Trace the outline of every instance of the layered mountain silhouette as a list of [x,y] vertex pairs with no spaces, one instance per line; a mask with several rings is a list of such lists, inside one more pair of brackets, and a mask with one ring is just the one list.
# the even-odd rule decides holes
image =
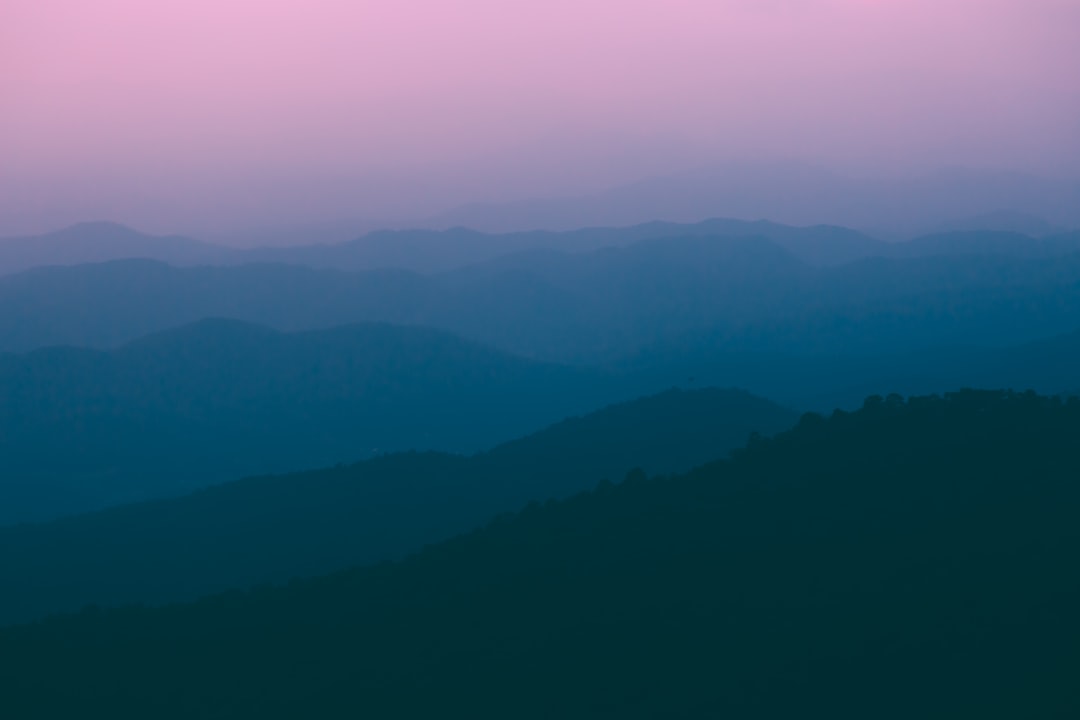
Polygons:
[[936,249],[930,255],[907,258],[872,257],[827,267],[811,266],[768,238],[705,235],[652,240],[583,254],[533,249],[431,277],[394,269],[351,273],[283,265],[177,268],[146,261],[128,261],[64,268],[40,269],[0,279],[0,350],[21,351],[59,343],[108,348],[160,330],[208,317],[228,317],[291,331],[370,321],[432,326],[506,351],[548,361],[582,363],[614,362],[655,346],[722,346],[730,351],[802,354],[892,353],[949,344],[1005,345],[1073,331],[1080,316],[1080,253],[1048,253],[1038,250],[1055,241],[1005,236],[1004,246],[1031,241],[1036,250],[1018,253],[969,253],[970,237],[928,241]]
[[778,353],[733,352],[701,342],[701,338],[645,352],[625,363],[621,372],[634,376],[642,385],[684,382],[687,377],[704,386],[724,382],[776,398],[801,409],[830,412],[835,408],[854,409],[869,395],[896,392],[907,395],[938,393],[965,386],[1036,391],[1053,395],[1068,393],[1080,384],[1080,332],[1075,331],[1031,342],[1007,346],[943,345],[927,349],[872,355],[845,354],[825,355],[802,355]]
[[[94,222],[42,237],[0,240],[0,626],[0,653],[0,713],[14,717],[834,717],[1074,717],[1080,709],[1074,674],[1080,663],[1079,583],[1071,571],[1079,545],[1080,248],[1075,187],[1017,176],[958,173],[860,186],[806,171],[747,173],[737,182],[705,170],[567,202],[467,210],[449,229],[377,232],[337,245],[236,250]],[[697,218],[758,202],[782,202],[801,226]],[[935,228],[935,233],[896,243],[818,221],[844,217],[854,227]],[[543,210],[552,227],[633,223],[655,217],[656,201],[674,222],[542,232],[528,215]]]
[[1042,218],[1027,213],[1005,210],[1000,210],[974,216],[959,218],[942,223],[935,228],[936,232],[974,232],[983,231],[1020,233],[1033,237],[1042,237],[1064,233],[1065,229],[1054,225]]
[[447,272],[513,254],[532,251],[583,253],[659,239],[701,236],[736,238],[760,236],[777,244],[814,267],[836,265],[870,257],[909,257],[958,252],[1003,252],[1020,255],[1069,253],[1080,250],[1076,235],[1032,217],[1016,213],[995,213],[940,225],[934,232],[907,242],[882,242],[864,233],[833,225],[792,226],[762,220],[750,221],[716,218],[694,223],[650,222],[621,227],[590,227],[571,230],[489,233],[458,227],[441,230],[379,230],[345,242],[237,249],[208,244],[177,236],[151,236],[112,222],[85,223],[40,236],[0,239],[0,275],[45,266],[64,266],[129,259],[150,259],[181,267],[207,265],[284,264],[345,271],[397,269],[426,274]]
[[538,231],[491,234],[460,227],[439,231],[422,229],[373,231],[353,240],[331,244],[304,244],[238,249],[212,245],[180,237],[154,237],[115,223],[85,223],[40,236],[0,239],[0,275],[41,266],[69,265],[130,259],[152,259],[176,266],[274,263],[347,271],[398,269],[426,274],[449,271],[522,251],[545,250],[578,253],[669,237],[710,235],[728,237],[758,236],[769,238],[811,264],[832,264],[885,253],[885,245],[861,233],[834,226],[795,227],[762,221],[752,222],[724,219],[712,219],[692,224],[650,222],[628,227],[593,227],[561,232]]
[[780,162],[715,165],[646,179],[590,195],[529,200],[508,203],[468,205],[430,218],[426,224],[435,227],[466,226],[499,233],[544,228],[555,230],[607,225],[624,226],[657,220],[690,223],[713,217],[763,218],[794,225],[838,224],[899,238],[910,237],[928,228],[943,227],[959,218],[985,218],[976,224],[961,224],[957,229],[1019,229],[1025,226],[988,226],[986,219],[1008,208],[1010,213],[1038,217],[1055,227],[1080,228],[1080,182],[1040,178],[1020,173],[954,168],[919,176],[866,178],[850,177],[813,165]]
[[87,610],[76,616],[0,631],[0,676],[5,678],[5,708],[18,717],[422,717],[713,717],[954,718],[1071,717],[1080,711],[1074,672],[1080,659],[1080,582],[1071,570],[1080,547],[1080,454],[1075,452],[1080,402],[1017,394],[967,391],[929,398],[873,397],[857,412],[805,416],[795,429],[683,476],[650,479],[635,473],[625,482],[500,519],[480,531],[434,546],[403,562],[378,565],[279,588],[224,594],[198,603],[161,609]]
[[619,480],[631,469],[660,473],[682,472],[743,445],[752,433],[768,435],[787,428],[797,419],[791,411],[742,392],[710,389],[688,392],[670,391],[560,422],[543,431],[470,457],[432,453],[393,454],[344,467],[230,482],[181,498],[128,506],[40,525],[0,529],[0,556],[6,558],[0,584],[0,624],[36,618],[52,612],[76,611],[88,604],[114,605],[189,600],[208,593],[330,572],[358,564],[398,558],[423,546],[478,527],[499,513],[518,510],[529,502],[569,496],[592,488],[603,478]]
[[457,227],[441,231],[427,230],[381,231],[370,233],[354,241],[333,245],[255,249],[238,256],[245,261],[276,262],[342,270],[366,270],[392,267],[424,273],[444,272],[524,251],[590,252],[611,247],[621,247],[649,240],[694,236],[733,237],[763,237],[775,242],[806,262],[817,265],[829,265],[886,253],[886,245],[858,231],[832,226],[795,227],[763,221],[750,222],[730,219],[710,219],[697,223],[650,222],[626,227],[591,227],[560,232],[544,231],[488,233]]
[[0,355],[0,455],[5,482],[0,486],[0,523],[38,519],[98,508],[121,501],[165,496],[244,476],[350,462],[384,452],[412,449],[472,452],[532,431],[557,420],[625,397],[623,387],[601,372],[539,363],[508,355],[435,330],[371,324],[292,334],[230,320],[207,320],[142,339],[108,352],[58,347],[20,355]]
[[1066,256],[1080,252],[1080,232],[1059,233],[1038,237],[1015,232],[999,231],[967,231],[925,235],[906,242],[891,244],[887,254],[892,257],[922,257],[938,255],[1002,255],[1020,258],[1045,258]]
[[120,224],[109,222],[89,222],[72,226],[55,232],[32,236],[0,238],[0,275],[13,273],[40,266],[73,265],[122,259],[152,259],[180,266],[207,264],[225,261],[229,256],[229,250],[181,236],[158,236],[141,233]]
[[[0,456],[6,481],[0,489],[0,524],[46,519],[128,501],[167,496],[253,474],[294,471],[408,449],[472,452],[589,408],[666,387],[738,386],[807,410],[854,406],[867,394],[939,392],[962,385],[1062,393],[1080,384],[1080,336],[1075,332],[1006,347],[958,345],[876,354],[802,354],[731,349],[731,338],[707,335],[671,342],[633,356],[617,366],[571,367],[526,360],[434,330],[376,324],[288,334],[232,320],[208,320],[151,336],[110,351],[55,347],[20,355],[0,355]],[[817,328],[824,337],[833,326]]]

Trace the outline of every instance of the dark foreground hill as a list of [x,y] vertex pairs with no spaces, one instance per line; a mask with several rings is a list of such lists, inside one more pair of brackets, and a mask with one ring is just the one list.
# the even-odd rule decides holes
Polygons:
[[859,413],[804,417],[796,429],[681,477],[629,481],[499,520],[481,531],[435,546],[410,559],[275,589],[224,595],[195,604],[155,610],[87,611],[76,617],[0,631],[0,665],[5,709],[15,717],[191,718],[406,717],[1066,718],[1080,714],[1079,574],[1080,513],[1080,402],[1013,394],[965,392],[940,398],[870,400]]
[[501,512],[516,511],[530,502],[565,497],[593,487],[601,478],[618,479],[635,467],[653,473],[684,471],[743,445],[752,432],[770,434],[790,427],[796,419],[790,411],[740,391],[709,390],[669,392],[609,407],[583,417],[566,420],[540,432],[468,458],[434,453],[390,455],[345,467],[226,483],[182,498],[122,507],[46,524],[0,529],[0,624],[41,617],[52,612],[75,611],[90,603],[109,605],[189,600],[212,592],[326,573],[349,566],[395,558],[478,526]]
[[50,348],[23,355],[0,356],[0,525],[96,509],[120,502],[173,495],[220,482],[262,473],[295,471],[359,460],[379,453],[415,449],[473,453],[567,417],[627,397],[605,374],[524,360],[435,330],[374,324],[290,334],[233,321],[209,320],[149,337],[109,352],[69,348]]

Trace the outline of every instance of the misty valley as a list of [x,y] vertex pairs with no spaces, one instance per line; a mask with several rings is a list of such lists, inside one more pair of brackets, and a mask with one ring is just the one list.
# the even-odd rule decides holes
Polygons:
[[1080,708],[1080,0],[0,0],[0,720],[1078,720]]
[[595,717],[1074,717],[1080,710],[1080,573],[1080,232],[1042,226],[1042,232],[965,225],[897,242],[845,227],[716,220],[499,234],[462,229],[377,231],[344,243],[237,249],[100,222],[0,241],[0,711],[4,718]]

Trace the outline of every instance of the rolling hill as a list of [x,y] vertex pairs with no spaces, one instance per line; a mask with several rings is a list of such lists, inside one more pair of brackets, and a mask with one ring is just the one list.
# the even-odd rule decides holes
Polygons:
[[127,506],[39,525],[0,528],[0,557],[5,558],[0,584],[0,624],[79,609],[88,604],[112,605],[190,600],[209,593],[325,573],[359,564],[399,558],[426,545],[478,527],[500,513],[518,510],[529,502],[569,496],[594,487],[600,479],[619,479],[635,468],[654,473],[682,472],[742,446],[752,433],[772,434],[794,424],[795,414],[766,401],[737,391],[699,390],[690,392],[670,391],[563,421],[537,433],[470,457],[432,453],[389,455],[347,466],[226,483],[180,498]]
[[1048,257],[952,253],[910,258],[873,257],[829,267],[813,267],[766,238],[696,236],[649,241],[587,253],[534,251],[507,256],[452,272],[427,277],[394,269],[352,273],[273,264],[178,269],[141,260],[32,271],[0,279],[0,350],[21,351],[62,343],[105,349],[163,329],[209,317],[228,317],[290,331],[374,321],[435,327],[510,352],[551,362],[592,364],[618,361],[650,347],[692,342],[691,350],[714,347],[741,352],[868,355],[914,350],[948,344],[1005,345],[1072,331],[1080,320],[1080,253]]
[[1059,233],[1037,236],[1005,231],[955,231],[921,236],[905,242],[890,245],[886,254],[893,257],[922,257],[938,255],[982,255],[993,254],[1021,258],[1045,258],[1066,256],[1080,252],[1080,232]]
[[849,177],[818,166],[780,161],[774,163],[735,163],[706,166],[669,175],[652,177],[587,196],[528,200],[513,203],[469,205],[430,218],[426,223],[434,227],[466,226],[496,232],[518,231],[545,228],[560,230],[587,226],[626,225],[658,220],[691,224],[710,217],[761,218],[796,225],[836,224],[899,237],[910,237],[922,229],[938,227],[957,218],[985,216],[1009,207],[1012,212],[1036,216],[1056,227],[1080,228],[1080,183],[1075,178],[1054,180],[1010,172],[955,168],[918,176],[886,178]]
[[762,221],[752,222],[718,218],[696,223],[650,222],[624,227],[589,227],[559,232],[544,231],[487,233],[460,227],[438,230],[376,231],[346,243],[285,248],[258,248],[237,255],[235,259],[247,262],[265,262],[295,264],[319,268],[355,271],[388,268],[404,269],[422,273],[446,272],[521,252],[539,251],[581,253],[631,245],[645,241],[685,237],[762,237],[780,245],[797,257],[813,265],[832,265],[886,253],[886,245],[858,231],[827,225],[797,227]]
[[388,451],[414,449],[471,452],[520,435],[557,420],[625,397],[623,387],[601,372],[538,363],[508,355],[438,331],[374,324],[289,334],[230,320],[208,320],[151,336],[107,352],[59,347],[18,355],[0,355],[0,460],[5,481],[0,489],[0,523],[34,520],[90,510],[123,501],[161,497],[248,475],[299,470],[360,459]]
[[227,249],[180,236],[158,236],[141,233],[120,224],[108,222],[87,222],[68,227],[61,230],[40,235],[0,238],[0,275],[14,273],[41,266],[65,266],[125,259],[151,259],[179,266],[206,264],[226,261],[230,254]]
[[1080,386],[1080,332],[1075,331],[1030,342],[1004,346],[943,344],[932,348],[871,355],[851,354],[802,355],[787,353],[732,352],[698,337],[649,350],[623,364],[620,371],[636,377],[643,386],[684,382],[688,379],[705,386],[723,382],[777,399],[800,409],[830,412],[835,408],[856,409],[868,395],[896,392],[905,395],[940,393],[964,386],[1001,389],[1030,390],[1055,396]]
[[647,480],[643,476],[498,520],[477,532],[434,546],[400,563],[382,564],[280,588],[228,594],[165,609],[86,610],[79,615],[0,631],[0,668],[7,708],[19,717],[357,717],[710,717],[955,718],[1072,717],[1080,710],[1074,672],[1080,663],[1080,581],[1072,570],[1080,544],[1080,455],[1075,452],[1080,403],[1023,394],[966,391],[936,398],[870,398],[859,412],[804,417],[795,429],[682,476]]

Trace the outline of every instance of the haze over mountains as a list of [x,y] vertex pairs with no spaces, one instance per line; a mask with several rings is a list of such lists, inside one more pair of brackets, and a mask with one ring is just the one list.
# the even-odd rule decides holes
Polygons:
[[1080,332],[1005,348],[957,346],[870,356],[732,352],[708,344],[641,354],[613,367],[570,367],[530,361],[434,331],[396,326],[356,326],[288,335],[234,321],[215,320],[156,335],[109,352],[56,348],[0,357],[2,453],[9,480],[0,489],[0,524],[45,519],[125,501],[167,496],[248,475],[323,466],[395,450],[416,449],[469,452],[603,403],[672,386],[737,385],[802,408],[853,407],[869,394],[938,392],[961,386],[1031,388],[1054,394],[1074,390],[1080,365]]
[[630,225],[652,221],[695,222],[711,217],[768,218],[776,222],[797,225],[833,224],[852,227],[893,238],[906,238],[938,228],[947,223],[979,219],[978,227],[964,229],[1003,229],[996,214],[1004,210],[1040,218],[1051,227],[1080,228],[1080,180],[1053,180],[1019,173],[949,169],[907,177],[851,177],[816,166],[787,163],[746,163],[737,165],[705,167],[664,176],[650,177],[588,196],[498,204],[477,204],[453,210],[428,220],[436,227],[464,226],[499,232],[540,228],[560,230],[599,225]]
[[[315,226],[309,234],[296,230],[293,244],[242,249],[206,243],[181,236],[151,236],[112,222],[83,223],[43,235],[0,238],[0,274],[9,274],[39,266],[76,264],[133,258],[154,259],[180,266],[274,262],[344,270],[395,268],[427,273],[447,271],[519,251],[539,249],[584,252],[651,239],[689,235],[762,236],[773,240],[812,264],[833,264],[863,257],[900,253],[866,234],[839,227],[857,224],[818,219],[788,223],[718,219],[726,213],[713,211],[660,221],[648,215],[635,221],[597,216],[596,220],[549,227],[527,223],[507,227],[463,217],[451,222],[433,222],[426,230],[422,224],[411,224],[412,229],[371,231],[344,241],[322,242],[323,233]],[[1035,214],[1001,210],[992,205],[980,213],[947,215],[944,219],[928,221],[898,236],[905,240],[932,234],[995,232],[1041,238],[1067,235],[1069,228],[1080,228],[1080,216],[1054,215],[1071,218],[1052,223]],[[768,213],[743,213],[742,217],[771,217]],[[1074,201],[1064,203],[1069,207],[1080,206],[1080,189]],[[895,241],[897,232],[885,235]]]
[[180,266],[220,262],[229,255],[226,249],[180,236],[158,236],[148,235],[116,223],[108,222],[86,222],[43,235],[0,238],[0,274],[9,274],[41,266],[62,265],[73,265],[131,258],[150,258]]
[[127,501],[172,495],[248,475],[299,470],[348,462],[399,449],[472,452],[624,397],[633,389],[597,371],[544,364],[515,357],[434,330],[380,325],[343,326],[331,330],[286,334],[232,320],[208,320],[147,337],[109,352],[58,347],[21,355],[0,355],[0,451],[7,480],[0,487],[0,524],[49,518]]
[[[901,678],[912,696],[964,714],[1075,707],[1058,675],[1075,660],[1065,610],[1080,594],[1064,565],[1078,545],[1067,519],[1075,502],[1075,391],[1080,385],[1080,235],[1009,214],[978,218],[903,242],[885,242],[850,228],[720,220],[498,235],[462,229],[383,231],[344,244],[237,251],[95,223],[50,237],[36,261],[58,262],[0,276],[0,625],[31,623],[0,630],[4,698],[25,717],[66,717],[76,709],[115,717],[213,712],[226,717],[325,715],[427,716],[436,710],[501,717],[514,698],[543,694],[539,716],[704,716],[760,708],[778,718],[798,707],[838,708],[833,674],[862,678],[838,716],[864,717],[871,701],[900,687],[865,673],[866,665]],[[973,699],[974,682],[992,674],[997,692]],[[1039,642],[1053,627],[1062,644]]]
[[[1,490],[0,523],[45,519],[125,501],[163,497],[253,474],[295,471],[406,449],[472,452],[572,414],[671,387],[736,386],[803,410],[858,406],[867,394],[938,392],[968,385],[1064,392],[1079,386],[1080,237],[1075,233],[1038,238],[1007,232],[945,232],[902,243],[883,243],[849,229],[716,220],[690,226],[664,224],[496,236],[467,231],[378,233],[344,246],[290,249],[291,262],[245,264],[223,256],[217,266],[133,260],[36,269],[0,278],[0,409],[5,465],[14,480]],[[412,256],[430,258],[427,274],[390,267],[351,271],[308,266],[335,262],[379,265]]]
[[1043,219],[1033,215],[1014,211],[998,211],[969,217],[954,219],[943,223],[934,229],[938,232],[961,232],[992,231],[1024,234],[1033,237],[1043,237],[1067,232],[1066,228],[1057,226]]
[[1,0],[0,52],[0,720],[414,720],[418,719],[1073,720],[1080,717],[1080,66],[1080,3],[1075,0],[409,0]]
[[[65,343],[106,349],[150,333],[209,317],[229,317],[289,331],[371,321],[432,326],[511,352],[547,361],[583,363],[612,362],[650,348],[721,343],[730,351],[834,354],[838,352],[868,354],[918,349],[943,344],[999,345],[1030,341],[1076,329],[1080,256],[1074,252],[1080,237],[1072,234],[1040,239],[997,233],[959,233],[927,237],[904,245],[879,245],[892,256],[862,256],[873,241],[841,229],[764,227],[766,236],[714,235],[703,225],[704,234],[656,238],[590,252],[522,251],[446,273],[426,275],[395,269],[348,272],[279,264],[176,268],[143,260],[34,270],[0,279],[0,351],[18,352]],[[813,265],[786,248],[791,245],[820,260]]]
[[[296,203],[280,202],[260,213],[218,207],[197,217],[170,216],[168,220],[142,213],[102,210],[90,212],[90,218],[105,217],[151,228],[160,234],[178,233],[235,247],[252,248],[341,243],[382,228],[443,230],[463,227],[494,233],[576,230],[587,227],[621,227],[656,222],[693,224],[712,218],[766,219],[787,225],[835,225],[849,227],[889,240],[903,240],[932,232],[956,230],[1002,230],[1041,236],[1080,227],[1080,179],[1076,176],[1043,177],[1022,172],[955,168],[894,174],[837,172],[820,165],[790,162],[715,163],[663,174],[645,174],[589,192],[517,193],[516,199],[503,198],[503,192],[457,194],[458,200],[448,203],[412,202],[414,209],[394,212],[364,202],[385,193],[423,195],[423,189],[383,177],[346,190],[349,181],[320,178],[310,187],[293,187],[290,199],[322,189],[340,208],[325,208],[314,217],[295,212]],[[24,208],[14,207],[5,213],[0,199],[0,236],[40,234],[87,218],[65,215],[5,226],[4,218],[17,218]],[[413,262],[439,262],[404,252],[397,253]],[[0,238],[0,259],[4,259],[2,248],[8,242]],[[6,271],[11,262],[0,262],[0,270]],[[18,197],[18,186],[12,188],[11,197]],[[420,206],[440,209],[419,211]]]

